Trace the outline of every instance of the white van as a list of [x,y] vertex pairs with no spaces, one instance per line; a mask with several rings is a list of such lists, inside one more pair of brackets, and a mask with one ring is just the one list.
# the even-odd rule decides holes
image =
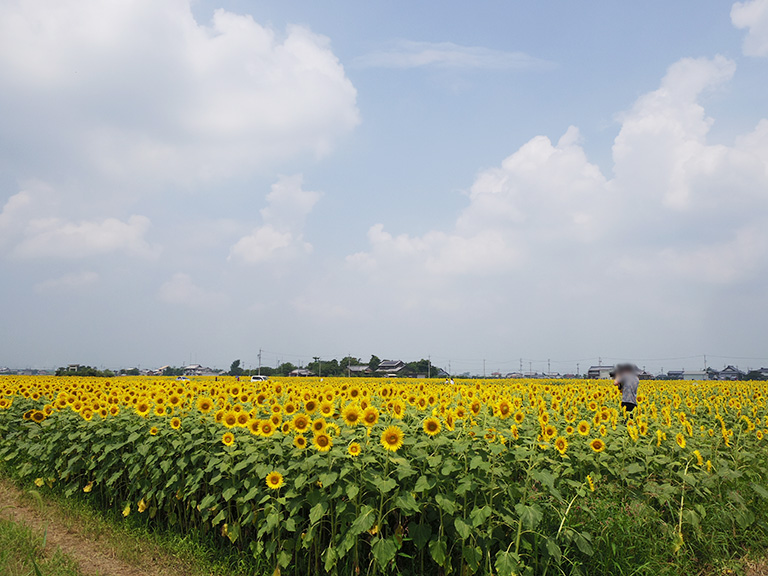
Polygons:
[[251,376],[251,382],[256,382],[265,381],[269,380],[267,376],[259,375],[255,375]]

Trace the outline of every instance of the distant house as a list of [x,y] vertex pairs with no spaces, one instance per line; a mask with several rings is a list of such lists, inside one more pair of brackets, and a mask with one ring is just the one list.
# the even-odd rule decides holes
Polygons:
[[351,375],[359,375],[370,374],[372,371],[368,365],[349,365],[348,369]]
[[292,371],[287,375],[290,377],[309,377],[316,375],[308,369],[301,368],[297,368]]
[[611,364],[611,366],[596,365],[590,367],[587,374],[587,378],[592,379],[607,379],[611,378],[610,373],[614,368]]
[[705,370],[687,371],[687,370],[683,372],[682,380],[686,380],[697,381],[702,381],[709,380],[709,373]]
[[719,372],[719,380],[738,380],[744,377],[745,373],[732,365],[728,365],[726,368]]
[[184,367],[184,376],[199,376],[203,374],[204,369],[202,365],[198,364],[192,364]]
[[523,376],[523,374],[519,372],[510,372],[505,375],[505,378],[509,379],[514,378],[522,378]]
[[379,365],[376,371],[388,375],[395,375],[402,371],[405,366],[404,362],[400,360],[383,360]]
[[69,364],[67,368],[67,371],[73,372],[77,372],[80,369],[81,365],[79,364]]
[[667,375],[668,379],[675,380],[683,380],[684,378],[684,371],[682,370],[674,370],[672,371],[668,371]]
[[765,368],[761,367],[758,371],[762,377],[768,378],[768,368]]

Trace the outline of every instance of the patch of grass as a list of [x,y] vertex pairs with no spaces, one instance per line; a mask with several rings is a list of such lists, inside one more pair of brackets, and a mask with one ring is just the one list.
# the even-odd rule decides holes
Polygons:
[[129,518],[123,518],[120,510],[96,510],[86,499],[76,496],[68,498],[54,490],[42,489],[42,499],[39,492],[34,490],[24,492],[24,499],[28,505],[35,506],[45,515],[71,530],[75,530],[92,541],[102,541],[113,549],[117,557],[128,564],[139,566],[148,562],[158,560],[163,564],[188,576],[206,576],[224,574],[235,576],[250,576],[268,572],[264,566],[257,566],[249,551],[241,551],[231,545],[228,540],[222,539],[221,547],[211,543],[211,533],[204,536],[193,532],[184,534],[171,530],[154,528],[145,516],[134,512]]
[[42,576],[83,576],[73,560],[58,550],[49,559],[44,556],[44,536],[37,535],[24,525],[5,519],[0,519],[0,574],[7,576],[32,576],[36,574],[35,564]]

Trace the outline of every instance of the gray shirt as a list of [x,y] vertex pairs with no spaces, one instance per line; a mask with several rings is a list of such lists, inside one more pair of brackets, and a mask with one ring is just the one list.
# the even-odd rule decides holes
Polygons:
[[639,383],[638,376],[630,372],[626,372],[619,377],[618,380],[622,387],[622,402],[627,403],[631,403],[637,405],[637,394]]

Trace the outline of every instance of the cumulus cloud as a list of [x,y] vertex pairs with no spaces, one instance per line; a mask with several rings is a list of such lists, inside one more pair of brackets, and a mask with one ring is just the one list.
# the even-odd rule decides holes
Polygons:
[[218,9],[209,23],[196,22],[187,0],[158,3],[150,0],[116,3],[95,3],[65,0],[54,4],[44,0],[6,1],[0,7],[0,121],[3,125],[0,148],[8,150],[15,166],[43,169],[47,160],[60,166],[62,159],[76,167],[84,166],[111,177],[143,176],[154,179],[193,182],[197,180],[241,174],[274,167],[301,154],[320,155],[327,153],[335,141],[359,122],[355,90],[326,38],[300,26],[290,26],[282,33],[245,16]]
[[541,255],[531,248],[535,245],[544,249],[561,240],[574,246],[587,242],[599,235],[600,217],[599,205],[606,199],[606,182],[598,167],[588,162],[579,141],[579,131],[571,126],[555,145],[545,135],[534,138],[502,162],[501,166],[480,173],[469,191],[469,203],[459,216],[452,232],[430,231],[420,236],[404,234],[394,236],[385,231],[382,224],[373,225],[368,235],[372,250],[347,257],[348,263],[354,267],[371,270],[384,262],[402,265],[409,262],[427,272],[443,275],[477,274],[492,275],[507,272]]
[[752,0],[745,2],[737,2],[733,4],[731,11],[731,20],[734,26],[739,29],[746,29],[747,33],[743,45],[744,54],[750,56],[768,56],[768,0]]
[[389,68],[402,69],[428,67],[467,69],[484,69],[493,70],[530,68],[550,65],[546,61],[535,58],[523,52],[511,52],[491,49],[485,47],[467,46],[446,42],[423,42],[398,40],[389,48],[372,52],[357,58],[354,64],[364,68]]
[[754,131],[737,139],[733,146],[708,143],[707,136],[713,123],[701,103],[702,94],[727,84],[736,70],[733,62],[719,56],[711,59],[683,59],[671,66],[657,89],[640,97],[629,111],[619,116],[621,127],[613,146],[613,175],[609,179],[586,157],[577,128],[572,127],[555,143],[545,136],[536,136],[496,167],[480,172],[468,193],[468,203],[449,231],[433,230],[417,235],[393,234],[377,223],[368,231],[369,249],[347,257],[349,267],[383,278],[396,271],[426,277],[481,275],[488,276],[556,270],[565,277],[576,278],[595,273],[602,276],[606,267],[616,264],[628,275],[664,274],[699,283],[727,284],[742,281],[768,266],[768,120],[760,121]]
[[72,220],[60,217],[56,191],[41,183],[32,183],[30,187],[15,194],[8,200],[0,213],[0,250],[4,250],[10,256],[22,259],[46,258],[75,259],[117,253],[140,257],[151,257],[157,253],[157,249],[151,246],[145,238],[150,226],[149,218],[139,215],[133,215],[124,220],[112,217]]
[[285,260],[304,254],[312,253],[313,246],[303,239],[303,226],[306,218],[320,198],[322,193],[302,189],[303,179],[301,174],[287,177],[281,177],[272,187],[266,198],[267,206],[261,210],[262,225],[254,229],[251,234],[243,237],[231,247],[229,259],[254,264],[278,259]]
[[168,280],[161,285],[159,292],[159,298],[166,303],[197,308],[207,306],[222,300],[222,295],[218,293],[209,291],[195,284],[190,275],[185,273],[176,273]]
[[67,274],[59,277],[46,280],[36,284],[34,288],[37,293],[51,293],[63,291],[67,291],[81,288],[95,284],[99,279],[99,274],[92,271],[84,271]]

